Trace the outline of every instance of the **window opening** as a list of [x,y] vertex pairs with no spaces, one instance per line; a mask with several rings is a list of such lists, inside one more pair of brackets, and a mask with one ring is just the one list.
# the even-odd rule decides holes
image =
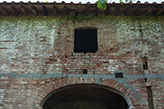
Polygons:
[[98,50],[97,37],[97,29],[75,29],[75,33],[74,44],[74,52],[81,52],[85,53],[90,52],[94,53]]

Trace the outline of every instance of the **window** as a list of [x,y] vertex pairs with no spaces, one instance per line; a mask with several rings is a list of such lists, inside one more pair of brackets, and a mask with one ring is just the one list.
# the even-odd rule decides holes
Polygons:
[[75,33],[74,44],[74,52],[81,52],[85,53],[90,52],[94,53],[98,50],[97,37],[97,29],[75,29]]

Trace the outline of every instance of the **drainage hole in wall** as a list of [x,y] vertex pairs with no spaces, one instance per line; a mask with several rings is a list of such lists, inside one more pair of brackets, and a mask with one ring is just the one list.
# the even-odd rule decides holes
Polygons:
[[83,69],[83,74],[87,74],[87,69]]
[[124,78],[123,75],[123,73],[115,73],[115,78]]

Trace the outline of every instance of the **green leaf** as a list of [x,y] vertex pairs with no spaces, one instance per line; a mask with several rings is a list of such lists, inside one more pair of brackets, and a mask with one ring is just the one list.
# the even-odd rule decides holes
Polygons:
[[[107,0],[98,0],[97,4],[97,8],[101,9],[105,9],[104,10],[108,7],[106,6]],[[132,4],[133,1],[136,1],[134,0],[125,0],[126,3],[130,2],[128,3]],[[123,6],[123,1],[121,0],[120,1],[120,2]]]
[[100,9],[104,9],[105,10],[107,6],[106,7],[107,0],[98,0],[97,5],[98,8]]

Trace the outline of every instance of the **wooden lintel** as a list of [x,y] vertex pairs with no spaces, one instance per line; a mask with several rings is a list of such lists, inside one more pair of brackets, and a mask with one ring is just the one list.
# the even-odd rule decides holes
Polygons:
[[120,6],[118,7],[117,7],[114,13],[115,15],[119,15],[118,14],[120,10]]
[[57,14],[58,13],[57,8],[56,6],[53,6],[54,13]]
[[151,14],[152,8],[150,5],[147,11],[146,11],[144,15],[148,15],[150,12]]
[[136,9],[135,14],[136,15],[140,15],[140,13],[142,6],[140,6]]
[[9,13],[4,7],[0,6],[0,10],[3,11],[1,12],[7,16],[9,15]]
[[46,8],[43,4],[42,9],[44,13],[44,16],[47,16],[48,14],[48,13]]
[[35,13],[33,14],[37,16],[38,14],[37,10],[36,10],[35,6],[31,6],[32,10],[33,13]]
[[21,9],[24,14],[27,15],[27,12],[24,6],[21,6]]
[[108,15],[109,14],[110,6],[108,4],[107,7],[105,11],[105,15]]
[[19,14],[16,10],[14,6],[11,6],[11,9],[15,16],[18,16]]
[[163,11],[164,7],[164,6],[161,7],[153,14],[158,15]]

